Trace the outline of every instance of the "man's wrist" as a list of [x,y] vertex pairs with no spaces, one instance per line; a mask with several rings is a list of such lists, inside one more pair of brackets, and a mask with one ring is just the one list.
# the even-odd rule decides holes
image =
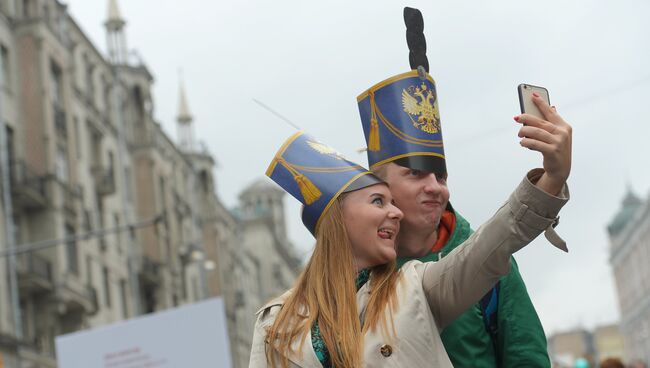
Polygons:
[[566,179],[551,177],[547,172],[543,172],[541,175],[536,178],[530,178],[531,182],[536,186],[550,195],[557,196],[560,192],[566,183]]

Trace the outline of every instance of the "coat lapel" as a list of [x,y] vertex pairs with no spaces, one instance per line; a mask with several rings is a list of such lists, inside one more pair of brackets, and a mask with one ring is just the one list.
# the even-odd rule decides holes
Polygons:
[[[301,368],[323,368],[315,353],[312,344],[311,328],[308,332],[301,340],[295,340],[292,344],[292,350],[296,352],[288,355],[288,358],[292,363]],[[359,314],[360,319],[363,325],[365,315],[364,314],[370,291],[369,287],[370,281],[369,279],[359,290],[356,295]],[[298,349],[302,343],[302,351]]]
[[[295,340],[292,344],[292,350],[297,353],[289,354],[288,359],[293,363],[299,367],[304,368],[322,367],[322,366],[315,353],[312,345],[311,334],[311,328],[308,333],[304,337],[302,340]],[[302,351],[298,349],[302,343]]]

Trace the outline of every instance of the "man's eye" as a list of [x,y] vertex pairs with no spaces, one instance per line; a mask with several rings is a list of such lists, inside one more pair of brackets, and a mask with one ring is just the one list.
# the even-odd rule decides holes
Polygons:
[[411,170],[409,174],[412,176],[418,176],[422,173],[421,172],[420,170],[414,170],[416,169],[412,170]]
[[383,205],[383,201],[382,198],[378,197],[377,197],[372,200],[372,204]]

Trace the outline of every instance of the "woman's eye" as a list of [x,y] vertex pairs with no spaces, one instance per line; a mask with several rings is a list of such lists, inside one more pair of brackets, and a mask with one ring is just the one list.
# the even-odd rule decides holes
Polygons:
[[372,200],[372,204],[383,205],[383,202],[382,198],[378,197]]

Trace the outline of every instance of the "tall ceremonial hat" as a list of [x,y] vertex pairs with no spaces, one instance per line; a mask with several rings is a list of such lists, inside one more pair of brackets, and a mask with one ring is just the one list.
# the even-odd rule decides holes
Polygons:
[[358,106],[366,140],[368,159],[371,170],[385,163],[394,162],[404,167],[442,174],[446,173],[446,167],[436,86],[432,77],[428,74],[429,66],[426,54],[426,42],[423,32],[423,19],[420,10],[405,7],[404,16],[411,71],[394,76],[376,84],[357,97]]
[[352,191],[383,182],[362,166],[347,160],[337,151],[329,146],[318,141],[311,136],[299,131],[287,139],[275,155],[265,174],[303,204],[302,221],[309,231],[315,236],[321,219],[335,200],[343,193]]

